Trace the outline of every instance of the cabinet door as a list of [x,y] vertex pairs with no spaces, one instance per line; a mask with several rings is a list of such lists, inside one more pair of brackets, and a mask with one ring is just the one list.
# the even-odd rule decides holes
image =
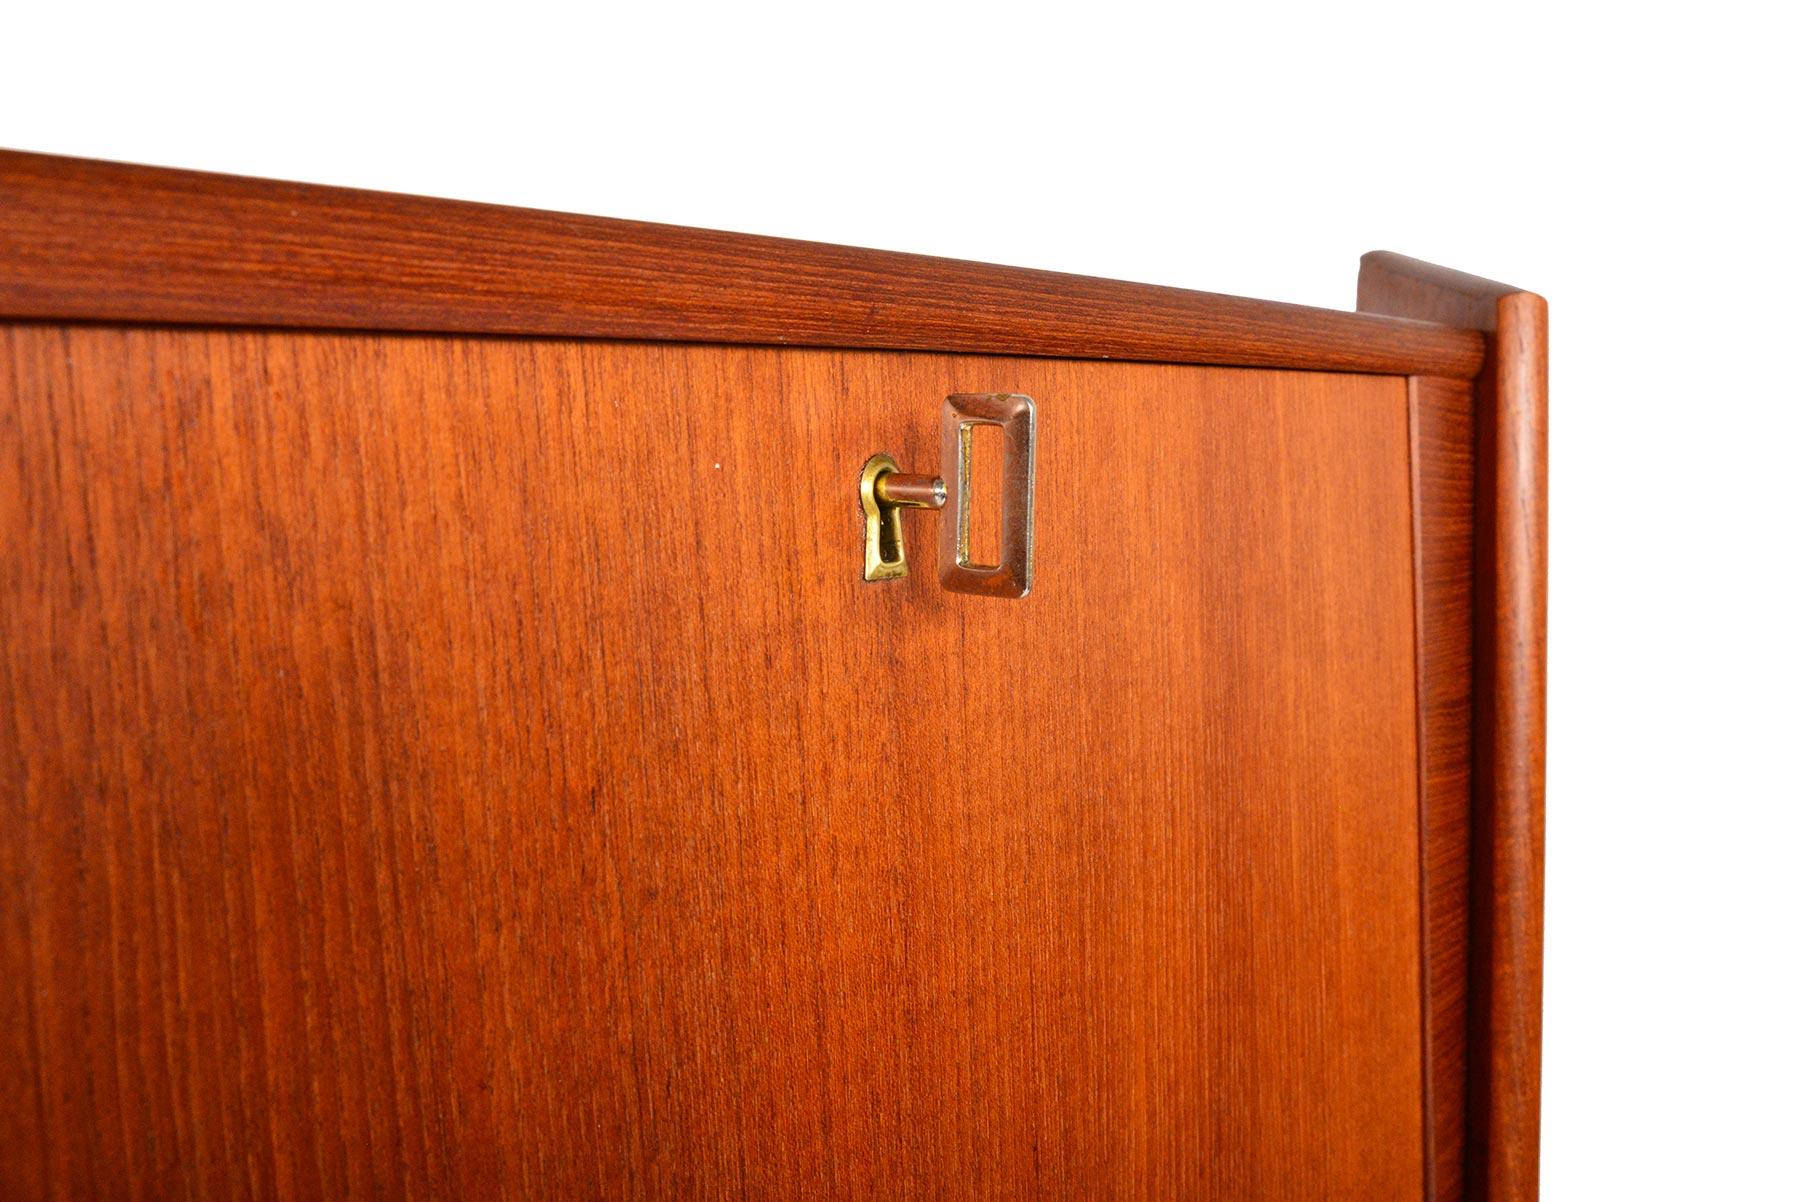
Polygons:
[[[1422,1190],[1419,807],[1406,381],[1398,377],[899,353],[18,324],[0,329],[0,1149],[0,1193],[312,1196],[1405,1198]],[[934,515],[909,514],[910,578],[865,584],[857,474],[874,451],[933,471],[943,397],[990,390],[1037,401],[1036,587],[1023,601],[949,594],[936,583]]]

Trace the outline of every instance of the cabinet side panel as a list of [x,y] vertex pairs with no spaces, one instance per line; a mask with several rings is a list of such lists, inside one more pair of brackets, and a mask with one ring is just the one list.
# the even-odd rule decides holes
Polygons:
[[1452,1202],[1463,1197],[1467,1075],[1471,718],[1474,438],[1471,389],[1469,382],[1419,376],[1410,382],[1413,429],[1416,571],[1419,619],[1419,687],[1423,941],[1425,993],[1427,1196],[1437,1202]]
[[1447,323],[1486,332],[1488,353],[1475,383],[1474,685],[1472,711],[1470,1078],[1467,1153],[1468,1194],[1479,1202],[1530,1202],[1538,1195],[1545,821],[1544,774],[1547,589],[1548,317],[1544,297],[1385,251],[1364,256],[1358,284],[1359,310]]

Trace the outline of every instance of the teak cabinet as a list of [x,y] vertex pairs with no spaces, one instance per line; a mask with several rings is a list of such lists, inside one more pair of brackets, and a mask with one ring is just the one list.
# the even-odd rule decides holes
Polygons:
[[[0,1184],[4,1197],[1018,1197],[1523,1199],[1535,1196],[1543,816],[1545,310],[1541,298],[1384,253],[1365,257],[1356,315],[891,253],[10,153],[0,161]],[[946,510],[900,509],[909,573],[867,583],[860,475],[884,451],[902,473],[951,478]],[[999,396],[1031,425],[1013,464],[942,462],[945,398]],[[1030,592],[1022,598],[947,590],[937,572],[963,526],[972,563],[1029,512]]]

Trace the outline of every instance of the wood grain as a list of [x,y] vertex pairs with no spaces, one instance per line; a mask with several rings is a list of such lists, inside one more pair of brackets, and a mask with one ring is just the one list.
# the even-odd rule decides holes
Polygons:
[[1471,738],[1474,436],[1470,382],[1421,377],[1409,381],[1412,429],[1418,647],[1423,980],[1427,1153],[1426,1198],[1451,1202],[1464,1196],[1470,907],[1469,852]]
[[[1401,378],[973,357],[455,338],[17,324],[0,328],[0,1190],[6,1197],[1419,1197],[1422,1163],[1418,758],[1406,383]],[[934,583],[928,526],[914,525],[921,570],[898,584],[862,584],[855,479],[872,450],[927,464],[943,396],[1022,390],[1040,407],[1037,588],[1021,603],[947,594]]]
[[1535,294],[1388,253],[1365,255],[1359,280],[1359,308],[1447,322],[1487,331],[1490,353],[1476,384],[1476,443],[1472,844],[1471,1081],[1468,1124],[1470,1197],[1506,1202],[1536,1198],[1538,1184],[1543,916],[1547,484],[1547,305]]
[[1468,330],[1062,274],[668,226],[0,151],[0,317],[539,335],[930,350],[1472,376],[1482,362],[1482,340]]

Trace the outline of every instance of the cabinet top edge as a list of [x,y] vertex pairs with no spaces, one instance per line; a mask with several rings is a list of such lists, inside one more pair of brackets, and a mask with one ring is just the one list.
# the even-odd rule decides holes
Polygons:
[[944,258],[493,205],[0,150],[0,319],[127,322],[541,336],[981,353],[1467,377],[1481,369],[1485,341],[1476,329]]

